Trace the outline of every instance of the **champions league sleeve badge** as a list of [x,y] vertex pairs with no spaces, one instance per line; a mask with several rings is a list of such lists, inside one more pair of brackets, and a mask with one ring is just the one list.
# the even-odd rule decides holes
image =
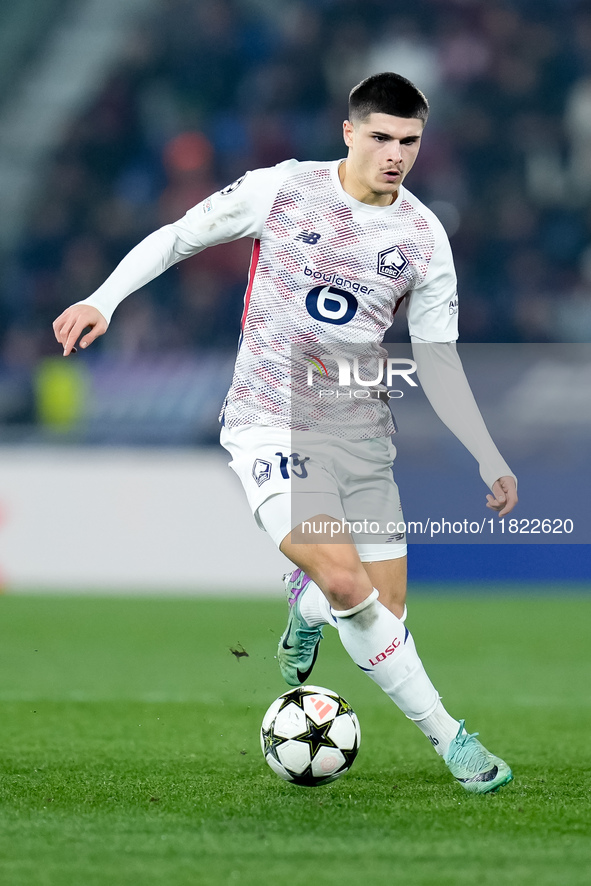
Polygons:
[[220,191],[221,195],[228,195],[235,191],[242,183],[246,177],[246,173],[230,184],[225,187]]

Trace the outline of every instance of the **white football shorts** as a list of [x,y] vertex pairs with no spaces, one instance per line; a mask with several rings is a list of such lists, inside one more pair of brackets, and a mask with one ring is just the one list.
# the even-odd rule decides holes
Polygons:
[[[278,547],[289,532],[296,543],[354,543],[363,563],[399,558],[406,555],[406,535],[398,489],[391,470],[397,451],[388,436],[366,440],[345,440],[308,431],[300,432],[266,426],[244,425],[232,428],[222,427],[220,440],[232,457],[230,466],[240,478],[257,524],[269,534]],[[314,520],[321,514],[331,519]]]

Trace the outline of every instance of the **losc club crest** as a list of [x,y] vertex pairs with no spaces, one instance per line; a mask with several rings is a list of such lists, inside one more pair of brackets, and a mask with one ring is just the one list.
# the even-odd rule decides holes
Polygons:
[[253,477],[259,487],[270,478],[272,466],[271,463],[265,460],[257,458],[253,463],[252,474]]
[[396,246],[378,253],[378,274],[388,277],[392,279],[397,279],[407,267],[409,262],[399,246]]

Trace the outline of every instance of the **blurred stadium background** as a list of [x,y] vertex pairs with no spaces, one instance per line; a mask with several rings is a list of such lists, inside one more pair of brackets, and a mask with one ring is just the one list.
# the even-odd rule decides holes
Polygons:
[[[591,279],[591,3],[580,0],[417,0],[414,4],[382,0],[7,0],[0,7],[0,376],[0,569],[5,589],[270,589],[277,586],[283,559],[254,525],[217,441],[217,413],[231,375],[250,248],[247,241],[221,246],[180,264],[121,305],[106,336],[74,360],[62,361],[50,324],[67,305],[91,294],[133,244],[247,170],[287,159],[329,159],[344,155],[341,134],[348,90],[363,77],[381,70],[398,70],[426,92],[433,108],[426,139],[408,186],[440,216],[452,240],[460,282],[462,342],[480,345],[483,358],[471,377],[485,405],[493,343],[503,343],[519,377],[485,413],[510,463],[525,475],[520,516],[575,518],[582,545],[416,546],[410,572],[417,579],[589,580],[588,452],[591,439],[590,385]],[[449,496],[462,484],[480,507],[485,492],[475,470],[433,418],[420,423],[420,447],[414,422],[400,426],[400,482],[407,510],[443,483]],[[403,322],[388,336],[391,342],[407,340]],[[560,343],[579,344],[570,357]]]

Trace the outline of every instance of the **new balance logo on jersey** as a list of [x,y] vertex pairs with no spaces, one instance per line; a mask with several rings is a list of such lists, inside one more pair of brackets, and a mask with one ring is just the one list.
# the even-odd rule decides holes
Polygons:
[[303,231],[295,237],[296,240],[300,240],[309,245],[315,245],[320,239],[321,235],[315,232]]
[[392,279],[397,279],[407,267],[409,263],[399,246],[396,246],[378,253],[378,274],[388,277]]

